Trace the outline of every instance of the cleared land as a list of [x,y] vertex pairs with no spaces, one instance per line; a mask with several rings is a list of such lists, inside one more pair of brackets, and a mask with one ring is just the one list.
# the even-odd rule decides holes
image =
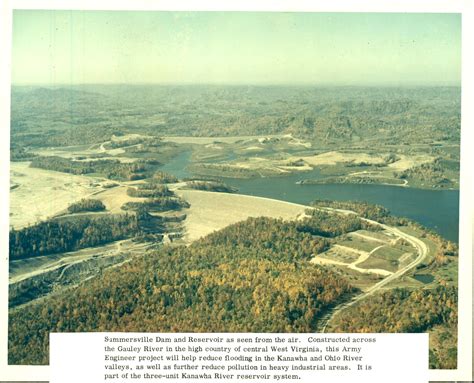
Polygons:
[[118,185],[118,186],[108,189],[103,190],[96,194],[95,198],[103,202],[107,210],[111,213],[121,213],[125,212],[121,208],[123,204],[133,201],[136,202],[142,202],[146,200],[146,198],[130,197],[127,193],[128,185]]
[[96,247],[93,247],[71,252],[42,256],[19,260],[14,260],[10,262],[10,283],[15,283],[41,274],[55,269],[84,261],[94,257],[112,256],[117,254],[125,248],[124,243],[131,244],[132,240],[123,240]]
[[[77,145],[34,150],[33,153],[43,156],[56,156],[69,159],[75,159],[79,161],[91,161],[99,159],[112,159],[120,161],[122,163],[131,163],[137,161],[137,158],[133,157],[122,156],[126,152],[125,148],[137,147],[142,143],[126,145],[127,140],[147,140],[155,138],[152,136],[140,134],[127,134],[122,136],[118,136],[112,135],[110,140],[105,141],[98,144],[88,145]],[[126,146],[117,148],[109,148],[108,146],[115,143],[122,143]]]
[[386,231],[400,238],[414,247],[416,254],[416,258],[409,263],[400,268],[369,288],[365,290],[362,294],[358,295],[348,302],[345,302],[335,307],[333,311],[328,313],[326,317],[321,322],[319,329],[321,332],[325,332],[331,321],[336,315],[340,315],[346,309],[374,294],[382,288],[387,286],[394,281],[400,279],[405,274],[419,265],[427,258],[430,253],[430,249],[422,240],[403,231],[397,228],[388,226],[369,219],[362,218],[365,221],[372,224],[378,225]]
[[65,173],[33,168],[29,168],[29,162],[11,162],[10,172],[11,183],[20,185],[10,191],[10,226],[14,227],[18,229],[48,218],[65,209],[73,202],[85,197],[89,196],[101,190],[101,185],[102,179],[75,175]]
[[[357,152],[351,153],[335,151],[331,151],[313,156],[298,157],[312,166],[327,166],[339,164],[350,163],[354,165],[364,164],[369,165],[381,165],[385,164],[385,155],[376,155],[368,153],[363,153]],[[392,171],[402,171],[421,164],[431,162],[434,160],[434,156],[424,155],[398,155],[398,159],[392,163],[385,165]],[[349,175],[369,174],[367,172],[354,172]],[[298,160],[295,156],[292,160]],[[371,172],[375,174],[380,172]]]
[[200,144],[202,145],[218,143],[226,143],[231,144],[240,141],[262,140],[272,138],[276,138],[285,137],[282,135],[267,135],[263,136],[228,136],[204,137],[182,136],[167,136],[163,137],[163,141],[172,142],[180,144]]
[[[292,173],[302,173],[318,169],[321,174],[314,179],[309,178],[301,182],[304,184],[378,184],[405,187],[415,187],[452,188],[456,183],[455,179],[447,173],[443,175],[446,179],[441,178],[439,169],[434,173],[424,168],[409,179],[402,173],[411,169],[417,169],[421,166],[435,167],[436,156],[426,154],[400,154],[396,151],[375,151],[371,148],[351,150],[334,150],[316,153],[311,143],[300,140],[290,135],[282,135],[236,140],[236,137],[227,137],[222,141],[217,141],[213,138],[205,137],[196,138],[174,137],[178,141],[183,140],[182,143],[191,143],[195,146],[188,171],[200,175],[242,178],[281,176],[288,175]],[[421,177],[432,177],[432,184],[417,179]]]
[[392,274],[392,271],[377,267],[378,265],[372,268],[366,267],[360,267],[370,259],[373,253],[379,249],[382,245],[369,252],[359,250],[353,247],[344,246],[336,244],[328,251],[313,258],[311,262],[318,264],[325,265],[330,264],[348,268],[356,271],[360,273],[366,273],[387,276]]
[[[378,156],[372,155],[365,153],[344,153],[336,151],[332,151],[324,153],[313,156],[303,157],[298,157],[312,166],[332,165],[336,165],[338,163],[347,163],[352,162],[356,164],[362,163],[373,164],[381,164],[385,162],[382,156]],[[293,160],[297,160],[299,158],[293,158]]]
[[411,156],[401,155],[399,160],[388,165],[388,167],[395,171],[403,171],[422,164],[432,162],[434,159],[434,157],[427,155],[415,155]]
[[116,267],[128,262],[136,256],[144,254],[150,246],[150,243],[139,243],[132,240],[121,240],[104,246],[88,248],[73,252],[45,256],[24,260],[10,262],[9,297],[11,310],[14,310],[38,302],[62,291],[72,288],[101,274],[104,269]]

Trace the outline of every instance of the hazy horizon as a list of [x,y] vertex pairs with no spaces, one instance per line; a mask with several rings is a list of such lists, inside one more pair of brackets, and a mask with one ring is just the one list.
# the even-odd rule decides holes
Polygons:
[[15,10],[13,14],[12,67],[12,84],[30,86],[90,85],[158,85],[353,86],[459,86],[461,82],[461,14],[329,13],[222,12],[93,11],[43,11]]

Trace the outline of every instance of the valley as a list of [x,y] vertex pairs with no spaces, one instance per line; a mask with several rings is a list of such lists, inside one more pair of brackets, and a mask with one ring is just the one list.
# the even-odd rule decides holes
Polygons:
[[[47,364],[48,331],[249,331],[253,332],[426,331],[435,334],[433,366],[451,368],[454,356],[444,359],[438,354],[440,333],[456,337],[454,324],[458,268],[459,145],[456,88],[417,89],[324,88],[320,89],[215,87],[129,87],[127,95],[116,87],[92,86],[75,89],[13,89],[10,199],[9,358],[10,364]],[[429,299],[433,293],[449,301],[449,310],[441,315],[427,303],[427,311],[412,317],[407,311],[397,324],[388,321],[385,328],[375,321],[365,326],[363,310],[383,310],[374,314],[380,320],[397,300],[410,306]],[[60,111],[71,93],[81,113],[64,118]],[[46,95],[57,106],[53,111],[42,101]],[[187,110],[191,98],[194,102],[193,113]],[[160,113],[150,112],[159,105]]]

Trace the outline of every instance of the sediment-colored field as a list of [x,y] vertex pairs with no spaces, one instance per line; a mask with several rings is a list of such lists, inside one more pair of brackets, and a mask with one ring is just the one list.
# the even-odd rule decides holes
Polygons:
[[249,217],[256,217],[263,216],[286,219],[294,219],[303,214],[307,206],[263,198],[234,194],[220,193],[192,190],[180,190],[176,192],[190,203],[191,207],[186,210],[187,218],[184,222],[185,230],[185,241],[191,242],[212,232],[223,228],[229,225],[246,219]]
[[10,183],[20,185],[10,191],[10,226],[18,229],[41,220],[44,220],[65,209],[73,202],[90,195],[102,189],[99,183],[101,180],[94,178],[29,167],[29,162],[12,162],[10,169],[11,178]]

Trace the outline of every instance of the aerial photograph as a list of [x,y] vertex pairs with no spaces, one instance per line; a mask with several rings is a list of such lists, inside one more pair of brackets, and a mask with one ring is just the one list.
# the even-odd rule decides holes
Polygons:
[[457,369],[459,201],[461,111],[461,14],[450,13],[332,13],[13,10],[11,86],[8,329],[8,364],[13,365],[49,365],[49,332],[238,332],[261,333],[429,333],[429,368]]

